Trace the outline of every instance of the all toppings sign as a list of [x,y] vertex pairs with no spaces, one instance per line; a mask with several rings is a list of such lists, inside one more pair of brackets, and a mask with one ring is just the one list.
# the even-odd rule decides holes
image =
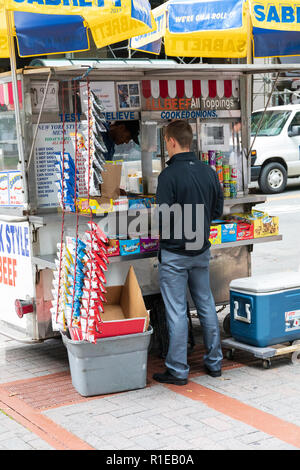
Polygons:
[[142,109],[145,111],[161,111],[162,119],[213,118],[218,116],[217,112],[220,110],[236,110],[240,109],[239,96],[239,80],[214,80],[205,79],[201,80],[142,80]]

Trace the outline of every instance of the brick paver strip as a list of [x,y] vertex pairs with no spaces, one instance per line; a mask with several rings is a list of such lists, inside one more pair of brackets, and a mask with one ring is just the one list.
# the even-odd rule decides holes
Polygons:
[[[0,385],[0,408],[21,424],[41,438],[57,450],[95,450],[90,445],[55,423],[49,418],[42,414],[43,410],[92,400],[101,398],[101,396],[85,398],[80,395],[72,385],[70,373],[67,371],[6,383]],[[300,448],[300,428],[273,417],[270,426],[263,425],[267,413],[260,412],[254,408],[215,392],[190,381],[186,387],[169,387],[174,391],[194,400],[203,401],[206,405],[232,417],[250,424],[258,429],[262,429],[269,434],[278,436],[273,429],[274,423],[287,426],[289,430],[294,426],[297,432],[296,446]],[[203,356],[203,347],[196,347],[191,360],[191,371],[190,378],[204,375],[202,356]],[[153,384],[152,373],[164,369],[163,359],[151,357],[148,364],[148,387]],[[253,358],[245,357],[243,363],[233,362],[223,359],[223,369],[230,369],[242,367],[246,364],[253,362]],[[285,432],[285,436],[280,435],[281,440],[294,444],[294,440],[288,440],[290,433]],[[259,419],[248,421],[251,414],[261,418],[262,424]],[[215,403],[217,397],[220,403]]]
[[263,432],[279,439],[300,449],[300,427],[292,423],[283,420],[256,408],[245,404],[236,399],[232,398],[191,381],[185,386],[164,385],[171,390],[193,400],[200,401],[209,407],[228,416],[251,426]]
[[72,434],[27,404],[22,400],[14,396],[12,396],[2,387],[0,387],[0,409],[2,410],[18,422],[41,438],[57,450],[95,450],[85,442]]

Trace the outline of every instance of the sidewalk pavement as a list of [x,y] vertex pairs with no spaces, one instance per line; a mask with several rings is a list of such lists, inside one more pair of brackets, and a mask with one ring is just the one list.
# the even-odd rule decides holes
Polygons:
[[237,351],[232,361],[224,359],[222,378],[212,378],[204,373],[202,361],[203,351],[201,331],[197,321],[193,320],[196,343],[195,349],[189,357],[191,368],[190,380],[186,386],[161,385],[152,380],[152,373],[164,370],[163,360],[153,353],[149,355],[147,387],[143,389],[88,398],[81,397],[72,386],[66,349],[60,339],[52,339],[42,343],[29,345],[18,343],[0,335],[0,450],[200,450],[298,450],[300,446],[300,365],[293,365],[287,355],[274,358],[270,369],[264,369],[260,361],[246,353]]

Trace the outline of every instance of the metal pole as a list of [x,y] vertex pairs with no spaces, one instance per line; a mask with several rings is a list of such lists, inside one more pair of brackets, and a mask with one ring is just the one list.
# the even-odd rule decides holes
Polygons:
[[128,41],[128,47],[127,45],[128,53],[128,58],[131,59],[131,53],[130,42],[130,38]]
[[247,64],[251,64],[253,63],[252,50],[252,26],[250,12],[249,7],[247,11],[247,47]]
[[24,205],[27,210],[28,207],[28,193],[27,176],[26,171],[24,149],[23,144],[24,138],[21,123],[21,119],[19,101],[17,81],[16,64],[16,60],[14,42],[14,37],[13,33],[12,12],[5,10],[6,14],[7,27],[8,41],[10,60],[12,83],[14,104],[16,124],[17,142],[18,146],[19,158],[19,164],[21,164],[22,178],[24,198]]
[[42,102],[38,118],[34,135],[30,153],[27,165],[27,169],[29,169],[29,168],[33,154],[35,144],[41,117],[44,107],[49,86],[49,84],[52,72],[50,70],[47,81],[45,89],[45,91]]
[[247,157],[248,159],[251,154],[252,149],[258,133],[260,129],[262,122],[264,116],[269,104],[271,98],[276,85],[277,81],[279,77],[279,71],[276,76],[275,80],[273,83],[271,91],[268,97],[268,99],[257,127],[256,132],[249,150]]

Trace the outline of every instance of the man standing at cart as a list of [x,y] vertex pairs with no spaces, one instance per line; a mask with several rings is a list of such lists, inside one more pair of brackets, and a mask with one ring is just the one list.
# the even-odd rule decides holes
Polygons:
[[[209,240],[210,226],[212,220],[221,216],[223,212],[223,193],[216,172],[208,166],[199,161],[194,153],[190,151],[193,138],[192,128],[186,121],[178,120],[170,123],[165,129],[165,143],[170,158],[166,167],[159,176],[156,199],[158,205],[160,240],[159,267],[160,287],[165,306],[169,337],[169,347],[165,362],[166,368],[165,373],[156,373],[153,377],[157,382],[184,385],[188,382],[189,367],[187,363],[188,326],[187,309],[187,286],[188,284],[203,330],[204,343],[206,350],[204,357],[204,365],[208,374],[214,377],[221,377],[221,366],[222,356],[219,327],[214,300],[211,292],[209,278],[210,244]],[[170,211],[168,221],[164,220],[165,206],[170,208],[174,207],[181,208],[182,215],[179,223],[179,217]],[[195,234],[194,240],[186,236],[186,225],[190,234]],[[197,243],[197,233],[201,232],[201,244]],[[197,213],[203,213],[202,221],[197,220]],[[196,209],[202,208],[202,212]]]

